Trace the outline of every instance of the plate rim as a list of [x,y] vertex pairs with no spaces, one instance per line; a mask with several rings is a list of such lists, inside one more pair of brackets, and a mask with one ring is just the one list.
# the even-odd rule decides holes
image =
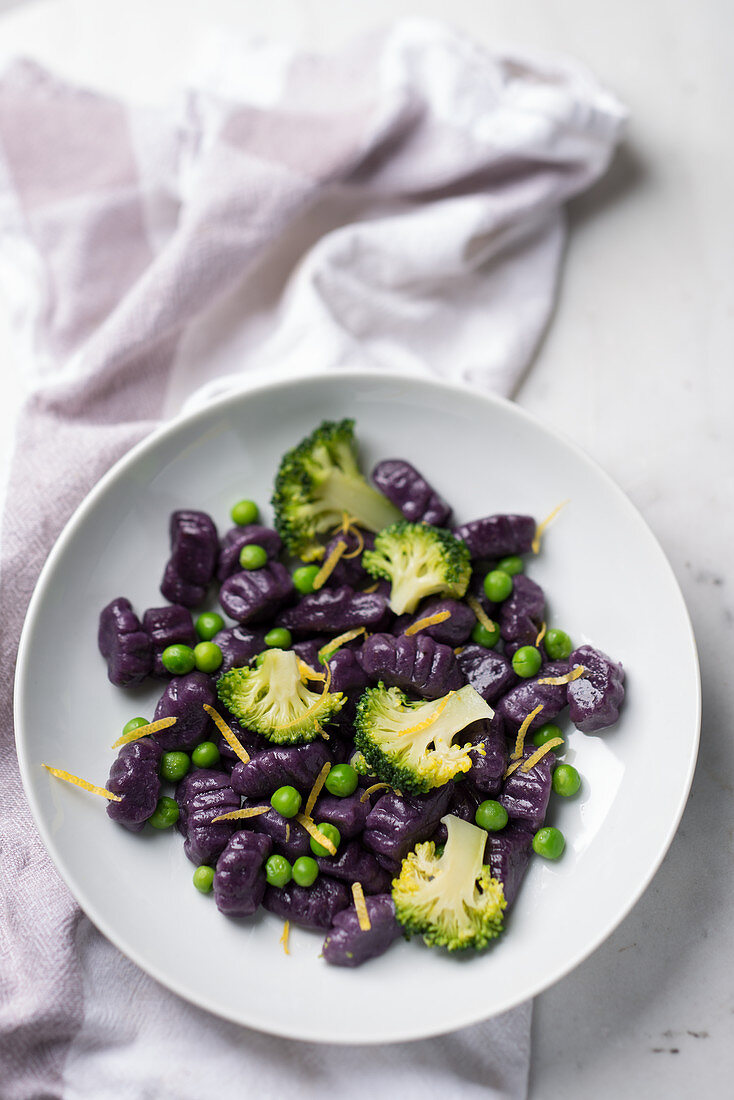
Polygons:
[[[381,368],[349,368],[321,370],[269,380],[242,378],[236,386],[198,405],[184,409],[156,427],[116,460],[80,501],[56,539],[39,574],[26,611],[18,647],[13,693],[14,733],[21,781],[36,829],[55,868],[76,901],[95,927],[126,957],[165,988],[215,1016],[259,1032],[293,1040],[338,1045],[366,1046],[415,1040],[441,1035],[493,1018],[536,997],[570,973],[594,953],[631,912],[654,878],[671,846],[689,798],[699,752],[702,710],[702,691],[699,655],[690,614],[677,578],[662,545],[638,508],[601,464],[571,438],[510,399],[474,386],[428,375],[420,375]],[[215,410],[260,394],[336,379],[424,386],[465,396],[469,394],[480,403],[496,406],[555,437],[607,484],[622,506],[629,511],[655,547],[675,592],[690,646],[695,704],[695,723],[681,795],[656,858],[624,907],[602,923],[593,939],[547,974],[533,991],[518,997],[509,996],[486,1017],[473,1010],[455,1014],[450,1025],[416,1029],[376,1037],[346,1032],[325,1040],[307,1029],[297,1034],[291,1028],[257,1024],[213,1003],[209,997],[194,994],[164,973],[118,936],[92,902],[82,901],[64,866],[64,860],[47,828],[35,796],[26,747],[23,695],[29,660],[31,636],[59,559],[86,516],[115,481],[148,450],[153,450],[160,442],[210,416]]]

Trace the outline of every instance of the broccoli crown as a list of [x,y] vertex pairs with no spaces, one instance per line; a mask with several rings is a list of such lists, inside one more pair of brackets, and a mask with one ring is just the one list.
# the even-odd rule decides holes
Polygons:
[[400,521],[381,531],[375,540],[374,549],[363,554],[361,563],[371,575],[391,581],[390,608],[397,614],[414,611],[421,599],[430,595],[439,594],[460,599],[465,594],[471,574],[471,562],[469,549],[464,542],[445,529],[425,524]]
[[472,767],[471,744],[452,745],[452,737],[467,725],[481,718],[491,718],[494,712],[473,687],[468,685],[435,701],[410,702],[398,687],[386,688],[381,682],[377,687],[369,689],[360,697],[355,718],[355,744],[362,753],[367,765],[379,779],[402,791],[418,794],[442,785]]
[[358,466],[352,418],[336,422],[326,420],[306,438],[283,457],[276,477],[272,502],[275,513],[275,525],[288,550],[305,561],[312,561],[323,555],[322,537],[342,523],[345,512],[359,525],[371,531],[378,531],[395,521],[400,514],[385,497],[367,483]]
[[272,742],[286,744],[312,741],[323,732],[323,724],[336,715],[346,700],[342,693],[315,693],[308,689],[301,678],[297,656],[291,649],[287,651],[273,648],[262,653],[259,668],[234,668],[222,675],[217,684],[218,698],[243,725],[261,734]]
[[490,867],[483,862],[487,836],[486,831],[453,815],[442,818],[449,835],[441,853],[433,842],[419,843],[403,862],[399,876],[391,884],[397,919],[408,933],[420,933],[428,946],[442,946],[452,951],[470,948],[481,950],[503,930],[503,911],[506,905],[502,884],[491,876]]

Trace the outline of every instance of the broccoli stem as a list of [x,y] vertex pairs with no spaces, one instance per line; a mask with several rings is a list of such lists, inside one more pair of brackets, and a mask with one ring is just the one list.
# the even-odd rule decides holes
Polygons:
[[346,512],[355,519],[359,525],[373,532],[377,532],[401,519],[401,513],[380,493],[363,480],[345,474],[337,468],[330,471],[322,490],[324,498],[339,512]]

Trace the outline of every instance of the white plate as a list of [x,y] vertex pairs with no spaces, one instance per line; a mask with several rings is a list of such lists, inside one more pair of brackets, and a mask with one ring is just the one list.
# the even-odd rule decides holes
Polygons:
[[[46,564],[28,613],[19,654],[16,691],[16,729],[22,777],[41,836],[70,889],[98,928],[137,964],[180,995],[233,1021],[287,1037],[353,1043],[414,1039],[467,1025],[507,1009],[550,986],[588,956],[621,921],[649,883],[674,835],[691,783],[698,743],[700,696],[695,644],[683,599],[661,548],[627,498],[590,459],[511,403],[432,381],[356,372],[290,382],[223,399],[167,427],[136,447],[101,480],[67,526]],[[541,553],[528,570],[547,590],[550,623],[567,629],[577,644],[588,640],[625,664],[628,695],[617,727],[592,737],[571,729],[568,756],[583,776],[582,794],[572,801],[553,797],[548,819],[564,831],[568,849],[556,865],[534,858],[502,939],[479,957],[457,958],[402,941],[381,958],[355,971],[330,968],[319,958],[321,936],[295,929],[288,958],[278,943],[283,924],[267,913],[246,922],[224,919],[211,898],[197,894],[178,833],[132,835],[109,820],[101,800],[54,779],[39,766],[45,761],[104,785],[114,755],[109,747],[129,717],[152,714],[159,687],[125,692],[110,685],[95,643],[99,609],[117,595],[128,596],[139,613],[163,602],[157,589],[167,554],[167,515],[181,506],[203,509],[226,531],[230,505],[245,496],[267,504],[279,457],[323,418],[355,417],[366,471],[380,458],[402,456],[413,462],[451,503],[460,522],[493,512],[521,512],[543,517],[564,497],[571,501],[545,535]]]

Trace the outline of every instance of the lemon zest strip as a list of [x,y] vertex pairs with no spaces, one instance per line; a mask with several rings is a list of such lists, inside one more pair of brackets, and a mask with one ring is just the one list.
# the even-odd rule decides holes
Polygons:
[[569,502],[569,499],[563,501],[552,510],[547,517],[538,524],[531,545],[532,552],[536,554],[539,553],[541,537],[548,526],[558,514]]
[[272,807],[268,806],[260,806],[256,807],[248,807],[226,813],[218,816],[212,819],[212,823],[223,821],[231,821],[255,817],[265,813]]
[[336,847],[329,837],[324,834],[315,824],[312,819],[308,817],[300,811],[296,816],[296,820],[300,823],[307,832],[332,855],[336,855],[337,851]]
[[490,619],[484,610],[479,600],[473,596],[468,596],[466,600],[468,605],[481,625],[490,632],[494,632],[497,628],[496,623]]
[[535,639],[534,646],[537,648],[542,641],[546,634],[547,630],[547,625],[545,621],[542,621],[540,629]]
[[297,656],[297,663],[301,679],[304,683],[308,680],[323,682],[325,682],[327,678],[325,674],[318,672],[311,668],[307,663]]
[[434,724],[443,712],[452,696],[457,693],[452,690],[442,699],[432,715],[422,722],[414,726],[400,731],[398,735],[400,737],[415,733],[420,732]]
[[374,791],[384,788],[390,790],[390,784],[383,782],[378,782],[365,789],[360,798],[360,802],[362,803],[366,802]]
[[440,623],[451,617],[451,612],[448,610],[444,610],[417,620],[403,631],[406,636],[411,636],[429,627]]
[[122,796],[113,793],[107,789],[100,787],[63,770],[51,766],[46,764],[41,765],[54,776],[80,788],[101,796],[111,801],[117,802],[122,801]]
[[586,670],[583,665],[576,665],[572,670],[565,674],[555,677],[547,677],[536,681],[536,683],[545,685],[558,686],[572,682],[583,676]]
[[287,919],[284,923],[283,932],[278,943],[282,944],[285,954],[290,956],[289,943],[290,922]]
[[529,771],[549,752],[559,745],[563,744],[563,738],[558,737],[551,739],[542,746],[522,763],[521,770],[525,773]]
[[322,587],[333,571],[336,567],[341,557],[348,548],[347,543],[340,539],[328,556],[320,568],[313,580],[313,590],[316,591]]
[[522,757],[524,747],[524,743],[528,730],[534,719],[544,708],[544,704],[540,704],[531,712],[524,719],[518,731],[515,747],[511,759],[516,760]]
[[223,737],[235,753],[241,762],[246,764],[250,762],[250,756],[244,747],[229,726],[214,708],[208,704],[203,704],[203,708],[212,719]]
[[357,881],[352,884],[352,894],[360,928],[363,931],[368,931],[372,928],[366,905],[363,888],[360,882]]
[[316,802],[320,794],[326,779],[332,766],[330,761],[327,761],[322,767],[312,787],[307,800],[304,811],[305,815],[310,818]]
[[111,746],[114,749],[143,737],[154,734],[175,724],[178,721],[176,717],[171,716],[154,721],[143,726],[137,727],[126,734],[121,735]]
[[343,645],[366,633],[366,628],[363,626],[348,631],[343,634],[338,636],[327,643],[318,651],[318,659],[323,664]]

